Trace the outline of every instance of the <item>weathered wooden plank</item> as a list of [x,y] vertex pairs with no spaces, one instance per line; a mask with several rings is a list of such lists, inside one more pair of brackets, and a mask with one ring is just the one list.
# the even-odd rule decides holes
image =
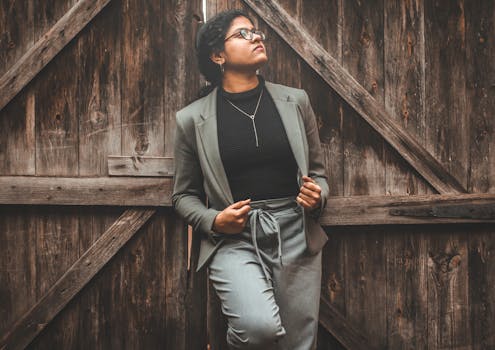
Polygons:
[[[426,82],[425,87],[426,99],[425,104],[427,119],[426,147],[461,184],[467,187],[469,174],[469,125],[466,104],[466,70],[465,17],[464,10],[466,1],[461,0],[424,1],[425,37],[425,72]],[[462,348],[471,345],[471,332],[469,324],[468,268],[469,270],[467,232],[457,232],[454,227],[445,226],[437,229],[435,233],[428,241],[429,267],[427,316],[428,328],[428,341],[427,348]]]
[[495,256],[495,241],[493,238],[495,232],[492,225],[470,233],[469,240],[469,256],[468,265],[469,287],[468,293],[469,297],[469,326],[472,334],[470,348],[478,350],[495,348],[495,338],[493,330],[493,326],[495,323],[495,291],[493,287],[495,283],[495,265],[493,260]]
[[[164,70],[168,63],[164,64],[165,52],[174,46],[169,46],[164,27],[165,17],[170,15],[163,10],[164,3],[157,1],[144,2],[136,0],[131,0],[122,3],[122,35],[125,39],[121,41],[121,71],[122,155],[142,155],[160,156],[164,155],[164,140],[165,128],[163,110],[165,92],[164,87]],[[185,67],[181,68],[185,71]]]
[[427,241],[428,257],[427,300],[427,348],[437,349],[446,348],[468,348],[472,341],[469,325],[469,280],[468,239],[469,233],[452,226],[442,226],[435,230],[435,234],[430,236]]
[[37,227],[37,221],[32,219],[36,217],[35,212],[35,208],[28,208],[22,211],[15,207],[0,207],[0,245],[1,249],[0,258],[0,308],[2,317],[0,317],[0,334],[4,334],[23,314],[29,310],[29,306],[28,301],[32,301],[36,300],[36,287],[37,274],[41,272],[36,269],[36,259],[37,251],[36,247]]
[[[466,29],[466,52],[467,56],[466,75],[466,95],[467,113],[470,119],[470,174],[468,187],[471,192],[495,192],[495,67],[493,63],[495,56],[495,1],[465,1],[464,5]],[[478,350],[495,348],[494,326],[495,322],[495,264],[493,260],[495,253],[494,224],[483,226],[478,230],[469,233],[469,260],[468,265],[469,287],[469,326],[471,333],[471,341],[470,348]]]
[[19,321],[8,331],[4,334],[0,343],[0,349],[24,349],[91,279],[120,249],[154,213],[154,209],[128,209],[121,216],[95,243],[95,244],[72,265],[61,278],[56,281],[53,285]]
[[190,262],[190,266],[188,266],[188,274],[187,293],[185,297],[185,302],[187,321],[187,329],[186,334],[190,335],[194,333],[194,337],[186,336],[186,349],[207,349],[207,330],[208,332],[207,321],[207,291],[208,282],[207,275],[207,269],[201,269],[198,273],[196,270],[199,257],[199,252],[201,241],[201,235],[193,232],[192,236]]
[[386,264],[385,234],[386,226],[369,226],[367,227],[354,228],[349,233],[344,245],[345,265],[345,289],[346,315],[348,322],[352,323],[355,327],[368,334],[369,345],[381,349],[386,348],[386,311],[386,272],[385,268]]
[[[378,0],[364,2],[356,1],[343,1],[343,67],[378,102],[382,105],[384,100],[383,67],[383,0]],[[344,196],[361,195],[378,195],[385,194],[385,144],[380,134],[375,132],[347,103],[344,107],[343,126],[343,146],[344,162],[343,166],[344,180]]]
[[[30,85],[35,90],[36,146],[36,175],[49,176],[78,176],[78,141],[77,82],[80,77],[81,72],[73,67],[78,67],[79,59],[77,39],[67,43],[64,50],[57,55],[46,68],[42,70]],[[39,12],[36,23],[42,23],[49,20],[55,7],[55,1],[47,1],[36,5]],[[68,6],[68,1],[63,4]]]
[[[425,80],[424,71],[425,67],[424,16],[423,1],[412,1],[406,2],[384,1],[384,32],[385,108],[399,125],[418,140],[424,147],[426,130],[425,99]],[[391,195],[412,194],[423,194],[434,191],[407,164],[396,152],[386,152],[386,193]]]
[[431,224],[492,222],[495,220],[489,218],[472,219],[460,217],[419,217],[391,215],[391,210],[406,210],[409,208],[421,208],[424,210],[429,210],[433,208],[441,207],[445,208],[450,207],[475,206],[489,210],[493,210],[495,203],[495,194],[466,194],[464,195],[429,195],[407,196],[364,196],[342,197],[330,197],[325,210],[321,217],[320,224],[327,226],[368,225],[399,224]]
[[0,22],[2,25],[0,28],[0,77],[4,74],[13,63],[20,59],[23,53],[33,44],[34,38],[34,3],[29,1],[19,2],[14,3],[7,1],[0,2]]
[[[352,230],[352,239],[344,239],[344,281],[345,314],[348,322],[369,335],[368,343],[370,347],[383,348],[386,343],[385,336],[387,327],[386,320],[386,305],[385,288],[386,282],[384,234],[376,229],[360,228]],[[342,66],[380,105],[384,105],[383,38],[383,0],[359,1],[343,1]],[[353,109],[347,104],[343,104],[343,169],[344,196],[367,195],[384,195],[386,190],[385,161],[385,143],[382,137]]]
[[470,192],[495,192],[495,66],[493,62],[495,58],[495,3],[491,1],[465,1],[464,5],[466,28],[465,42],[466,48],[466,113],[469,117],[470,129],[469,181],[468,186]]
[[[426,122],[425,108],[424,15],[423,1],[385,1],[384,15],[385,107],[390,114],[401,126],[425,146]],[[428,255],[423,226],[397,228],[393,227],[387,228],[385,243],[387,257],[386,272],[387,276],[386,289],[387,345],[389,349],[427,349],[427,338],[421,335],[427,333],[427,260],[425,259]],[[386,152],[386,193],[391,195],[410,194],[423,194],[436,192],[410,168],[397,152]]]
[[[36,212],[36,216],[30,219],[36,222],[36,257],[35,261],[37,273],[36,284],[30,287],[35,289],[37,298],[33,300],[26,301],[30,307],[51,289],[54,284],[71,266],[80,256],[78,247],[79,239],[77,234],[80,223],[77,207],[60,207],[56,208],[38,207]],[[77,313],[70,313],[65,320],[65,331],[52,334],[51,344],[55,347],[68,348],[73,348],[77,342],[76,335],[78,324]],[[17,321],[23,317],[18,317]]]
[[174,175],[174,159],[170,157],[158,157],[136,156],[108,156],[108,174],[111,176],[141,176],[162,177],[166,176],[170,177]]
[[107,166],[107,154],[121,154],[121,107],[120,84],[121,41],[126,39],[121,35],[121,3],[112,1],[82,32],[78,42],[78,61],[80,73],[80,78],[77,83],[77,113],[79,125],[79,176],[104,176],[108,175]]
[[35,175],[35,149],[36,145],[35,138],[35,96],[32,88],[30,88],[9,103],[4,109],[0,111],[0,174],[5,175]]
[[387,282],[385,287],[387,303],[386,307],[387,321],[387,331],[386,336],[388,349],[427,349],[427,338],[423,335],[427,334],[427,311],[428,302],[427,298],[428,264],[427,236],[425,232],[425,228],[421,226],[393,226],[386,229],[385,244],[387,254],[386,263]]
[[467,187],[469,171],[470,130],[466,102],[466,47],[464,6],[465,0],[444,1],[425,2],[425,55],[426,65],[425,72],[426,80],[425,91],[427,99],[425,104],[427,120],[426,147],[459,182],[463,187]]
[[0,204],[31,204],[54,205],[108,205],[125,206],[129,205],[136,206],[171,206],[172,179],[122,178],[63,178],[41,177],[0,177]]
[[322,297],[320,300],[320,306],[319,323],[329,332],[343,345],[348,349],[357,350],[369,350],[376,349],[365,334],[355,328],[353,324],[349,322],[346,318],[341,315],[339,311],[334,308],[329,301]]
[[290,44],[299,55],[338,93],[376,130],[387,140],[389,144],[393,147],[437,190],[442,193],[457,193],[466,191],[458,182],[421,144],[401,128],[388,114],[381,104],[377,102],[369,92],[362,86],[330,55],[313,39],[301,25],[287,14],[276,1],[243,0],[253,9],[286,41]]
[[81,0],[76,3],[54,26],[25,53],[0,79],[0,110],[4,108],[10,100],[40,72],[75,36],[83,28],[91,21],[110,0]]

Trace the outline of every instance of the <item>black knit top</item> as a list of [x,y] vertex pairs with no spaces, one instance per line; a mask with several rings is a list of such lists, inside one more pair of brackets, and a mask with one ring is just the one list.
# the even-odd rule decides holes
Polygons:
[[[282,121],[274,103],[266,88],[263,77],[259,76],[259,85],[251,90],[239,93],[228,93],[220,87],[217,96],[217,123],[219,150],[233,196],[235,202],[249,198],[256,200],[292,196],[296,196],[299,191],[297,181],[297,165],[290,146]],[[263,93],[255,119],[255,123],[258,139],[258,147],[256,147],[256,140],[252,120],[230,104],[227,99],[248,114],[254,113],[262,88]]]

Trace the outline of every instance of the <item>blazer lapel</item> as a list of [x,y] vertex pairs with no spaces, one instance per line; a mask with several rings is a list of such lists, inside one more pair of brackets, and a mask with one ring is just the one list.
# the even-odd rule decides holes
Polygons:
[[297,164],[302,174],[307,176],[308,170],[308,163],[306,155],[306,149],[305,138],[300,130],[304,130],[304,125],[300,117],[295,100],[291,95],[285,93],[275,84],[269,82],[265,82],[266,87],[272,97],[281,118],[283,124],[293,153]]
[[202,121],[197,124],[196,127],[200,136],[203,152],[199,156],[203,156],[210,168],[204,170],[212,175],[211,180],[217,187],[217,191],[216,191],[225,202],[224,204],[229,205],[234,202],[233,197],[223,165],[220,155],[218,141],[216,107],[217,87],[207,96],[201,112]]
[[[202,151],[198,149],[199,156],[205,159],[209,169],[204,169],[205,173],[210,176],[212,183],[217,186],[217,192],[226,205],[230,205],[234,202],[232,194],[219,152],[217,125],[216,107],[218,87],[216,88],[207,96],[201,112],[201,120],[196,126],[201,141]],[[305,135],[300,131],[304,129],[304,125],[300,117],[294,97],[286,93],[275,84],[265,81],[265,85],[272,98],[279,113],[287,135],[289,143],[297,164],[302,174],[307,176],[308,170],[308,161],[306,155],[306,148]]]

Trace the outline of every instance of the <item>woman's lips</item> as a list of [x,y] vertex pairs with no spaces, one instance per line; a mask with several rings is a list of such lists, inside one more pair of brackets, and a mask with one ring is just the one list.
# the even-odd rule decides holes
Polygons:
[[256,46],[253,50],[254,51],[259,51],[257,50],[264,51],[264,47],[261,45]]

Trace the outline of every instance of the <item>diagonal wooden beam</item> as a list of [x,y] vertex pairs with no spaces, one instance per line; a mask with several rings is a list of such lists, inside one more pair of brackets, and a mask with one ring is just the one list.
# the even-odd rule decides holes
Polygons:
[[346,348],[350,350],[371,350],[375,349],[369,344],[371,344],[369,340],[367,340],[367,336],[358,330],[337,310],[322,296],[320,299],[320,304],[319,323],[331,334]]
[[438,191],[443,194],[467,192],[459,182],[413,137],[406,132],[398,123],[394,121],[384,107],[374,99],[372,95],[351,76],[308,32],[300,23],[289,15],[276,0],[242,0],[249,6],[285,41],[298,53],[300,57],[320,75],[323,79],[378,132],[382,135],[387,142],[420,174]]
[[67,45],[110,1],[110,0],[80,0],[49,30],[0,78],[0,111]]
[[63,275],[43,297],[26,313],[2,337],[0,343],[0,349],[24,349],[54,318],[74,297],[106,264],[121,248],[147,221],[155,213],[155,209],[127,209],[119,218]]

